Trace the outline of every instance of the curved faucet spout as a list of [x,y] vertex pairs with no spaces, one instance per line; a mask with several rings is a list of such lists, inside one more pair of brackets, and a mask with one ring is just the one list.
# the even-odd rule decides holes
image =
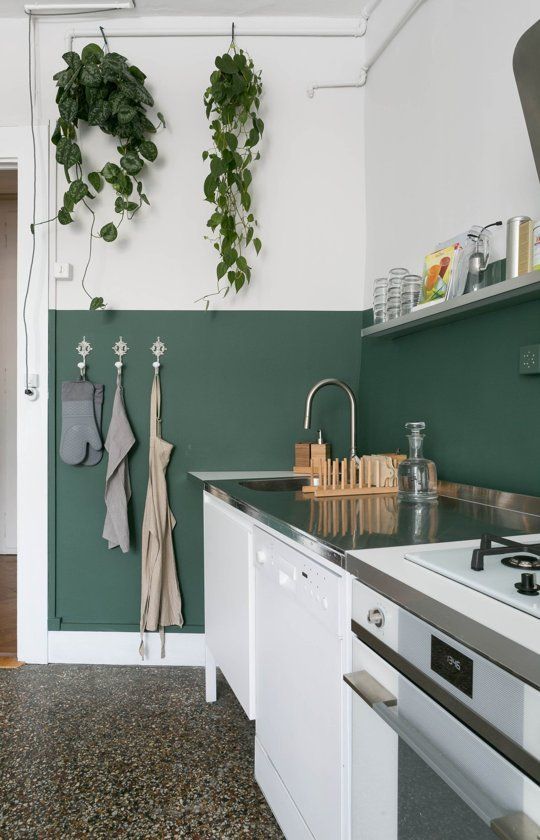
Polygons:
[[334,385],[339,387],[345,391],[349,398],[351,414],[351,429],[350,452],[350,457],[358,460],[356,449],[356,402],[354,394],[349,386],[342,381],[334,378],[326,378],[313,385],[308,394],[306,400],[304,426],[305,429],[309,429],[311,424],[311,413],[313,397],[321,388],[327,385]]

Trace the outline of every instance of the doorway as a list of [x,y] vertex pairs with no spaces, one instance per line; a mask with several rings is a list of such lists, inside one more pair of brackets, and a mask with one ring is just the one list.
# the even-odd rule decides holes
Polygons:
[[15,657],[17,650],[17,396],[16,392],[17,374],[17,205],[18,183],[17,168],[0,169],[0,657]]

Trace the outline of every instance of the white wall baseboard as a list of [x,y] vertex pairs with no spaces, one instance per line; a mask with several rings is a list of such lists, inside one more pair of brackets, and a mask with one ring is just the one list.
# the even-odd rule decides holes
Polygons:
[[160,657],[160,639],[158,633],[145,633],[145,657],[142,661],[138,652],[140,637],[136,632],[63,631],[48,631],[48,659],[49,663],[163,666],[202,666],[205,662],[205,637],[203,633],[166,633],[165,659]]

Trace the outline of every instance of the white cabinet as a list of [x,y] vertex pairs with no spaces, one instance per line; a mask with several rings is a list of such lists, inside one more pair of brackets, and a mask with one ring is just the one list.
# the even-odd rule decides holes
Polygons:
[[204,540],[205,620],[207,700],[215,700],[215,666],[219,667],[249,718],[255,719],[254,580],[253,555],[253,530],[250,518],[205,492],[204,497]]

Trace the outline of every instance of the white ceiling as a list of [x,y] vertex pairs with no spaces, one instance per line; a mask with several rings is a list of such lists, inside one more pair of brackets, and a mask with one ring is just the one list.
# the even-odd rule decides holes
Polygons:
[[[221,17],[262,16],[290,16],[336,18],[346,17],[351,18],[358,17],[367,0],[135,0],[136,7],[135,11],[121,12],[121,16],[217,16]],[[24,15],[24,0],[0,0],[0,17],[19,17]],[[46,6],[50,3],[57,3],[59,0],[25,0],[33,5]],[[76,7],[82,3],[94,2],[94,0],[60,0]],[[112,0],[104,0],[104,5],[110,4]]]

